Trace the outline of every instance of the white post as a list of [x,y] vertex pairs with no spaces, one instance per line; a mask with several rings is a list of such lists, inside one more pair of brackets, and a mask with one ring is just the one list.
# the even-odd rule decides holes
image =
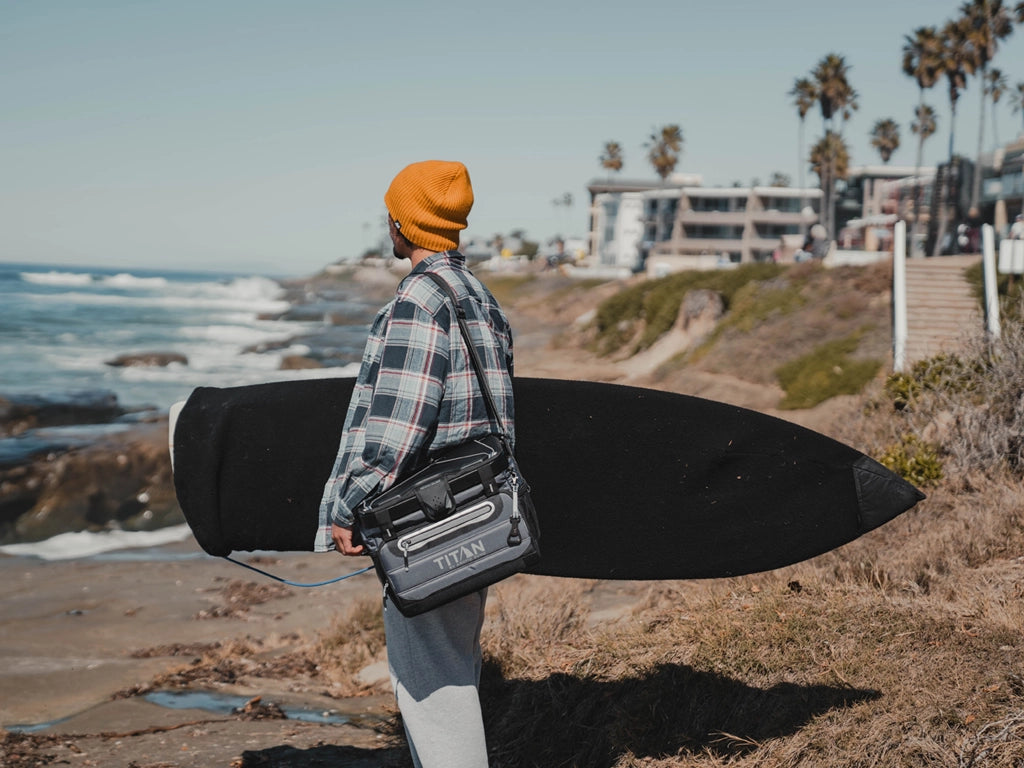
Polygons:
[[994,228],[986,223],[982,228],[983,269],[985,304],[986,328],[990,340],[997,340],[1000,336],[999,301],[997,287],[994,236]]
[[895,372],[902,372],[906,365],[907,320],[906,291],[906,222],[902,220],[896,222],[894,229],[893,276],[893,367]]

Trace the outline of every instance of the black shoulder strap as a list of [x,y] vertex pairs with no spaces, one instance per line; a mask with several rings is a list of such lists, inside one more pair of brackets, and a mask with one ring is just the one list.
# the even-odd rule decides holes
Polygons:
[[488,385],[479,353],[471,338],[466,321],[466,314],[464,309],[460,304],[450,286],[442,277],[432,272],[423,272],[426,276],[433,280],[448,297],[453,305],[457,320],[483,395],[490,418],[498,428],[499,432],[503,438],[507,440],[507,435],[502,421],[495,405],[490,389]]

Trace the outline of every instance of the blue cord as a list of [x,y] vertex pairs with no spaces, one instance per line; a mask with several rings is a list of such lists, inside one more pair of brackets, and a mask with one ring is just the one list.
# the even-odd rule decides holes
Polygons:
[[308,588],[324,586],[344,580],[367,572],[373,569],[373,566],[368,566],[362,569],[331,579],[324,581],[312,583],[303,583],[291,581],[275,575],[246,563],[240,561],[228,556],[223,556],[224,559],[282,583],[296,587]]

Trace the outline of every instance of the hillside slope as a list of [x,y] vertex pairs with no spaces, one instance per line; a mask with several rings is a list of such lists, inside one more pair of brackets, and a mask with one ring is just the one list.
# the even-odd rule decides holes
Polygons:
[[[650,298],[652,282],[641,278],[616,282],[580,281],[551,271],[527,276],[484,276],[509,314],[516,334],[517,374],[605,381],[649,387],[699,396],[767,412],[824,431],[854,405],[855,396],[835,396],[811,407],[781,410],[786,393],[778,379],[778,368],[838,342],[850,346],[849,360],[875,362],[880,377],[889,371],[891,332],[890,299],[891,269],[886,265],[828,270],[815,265],[800,265],[763,280],[752,280],[732,294],[730,305],[717,308],[702,289],[688,293],[702,300],[685,302],[686,292],[663,300],[672,319],[666,330],[644,346],[650,324],[647,315],[663,309]],[[599,315],[616,303],[624,305],[620,316],[612,315],[617,344],[608,343],[609,330],[601,330]],[[630,292],[648,294],[647,304],[629,298]]]

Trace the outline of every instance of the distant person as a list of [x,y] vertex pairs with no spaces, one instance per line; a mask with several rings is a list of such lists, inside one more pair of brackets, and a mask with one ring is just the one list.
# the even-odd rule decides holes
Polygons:
[[1020,214],[1017,214],[1014,221],[1009,230],[1009,238],[1015,240],[1024,240],[1024,215]]
[[[461,162],[428,161],[409,165],[395,177],[384,197],[395,257],[409,261],[413,270],[399,283],[395,298],[376,315],[365,347],[361,367],[350,402],[336,461],[323,493],[315,550],[328,551],[333,548],[347,556],[361,555],[364,549],[353,536],[354,511],[371,493],[388,488],[402,475],[436,452],[493,431],[486,406],[462,343],[457,318],[446,295],[425,273],[436,273],[451,286],[466,313],[501,420],[513,432],[513,346],[509,322],[491,293],[468,269],[458,247],[474,198],[468,172]],[[415,765],[424,768],[483,768],[488,762],[478,691],[482,660],[480,638],[487,593],[484,589],[420,615],[406,618],[384,594],[383,607],[389,670]]]
[[983,222],[980,212],[977,207],[972,207],[968,213],[966,221],[966,229],[965,233],[966,237],[965,252],[970,253],[979,253],[981,250],[981,233]]
[[956,243],[959,253],[966,253],[969,247],[968,226],[966,223],[960,223],[956,229]]
[[814,238],[810,230],[806,235],[802,244],[794,253],[794,261],[800,263],[811,260],[813,252]]
[[827,254],[829,245],[827,237],[827,232],[824,226],[820,224],[816,224],[811,227],[809,235],[811,241],[809,251],[811,257],[815,260],[823,260]]

